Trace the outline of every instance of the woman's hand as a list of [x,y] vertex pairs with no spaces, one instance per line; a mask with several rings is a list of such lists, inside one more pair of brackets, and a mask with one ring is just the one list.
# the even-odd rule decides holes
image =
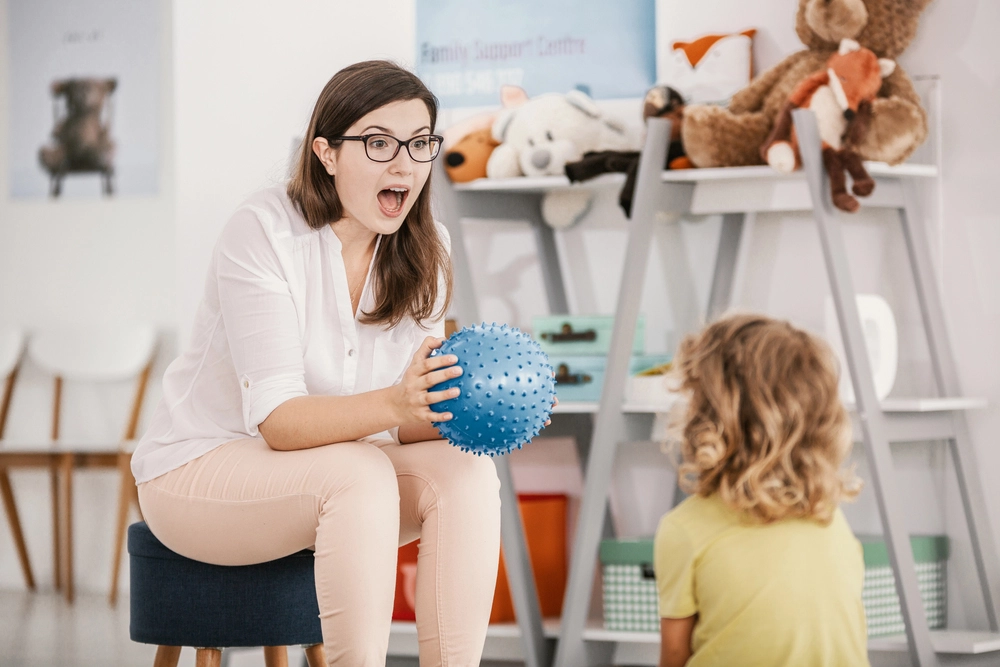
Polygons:
[[[553,411],[557,405],[558,407],[559,401],[557,397],[553,397],[553,402],[552,407]],[[543,425],[543,426],[547,426],[551,424],[551,419],[548,419]]]
[[419,422],[425,423],[430,422],[449,421],[453,415],[447,412],[439,413],[432,410],[429,405],[457,397],[461,393],[458,388],[434,392],[427,391],[432,387],[442,382],[462,375],[463,369],[456,365],[459,359],[454,355],[430,356],[431,352],[441,346],[445,339],[431,337],[427,337],[415,354],[400,383],[395,386],[394,402],[399,424]]

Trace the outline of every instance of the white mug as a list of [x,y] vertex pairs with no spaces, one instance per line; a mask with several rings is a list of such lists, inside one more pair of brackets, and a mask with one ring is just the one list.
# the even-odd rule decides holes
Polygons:
[[[898,334],[895,319],[889,305],[882,297],[872,294],[857,294],[857,304],[869,359],[872,370],[876,395],[879,400],[884,399],[890,392],[895,381],[898,361]],[[826,337],[841,364],[841,375],[839,389],[842,400],[849,403],[855,402],[853,387],[836,314],[832,298],[828,296],[825,303],[825,325]]]

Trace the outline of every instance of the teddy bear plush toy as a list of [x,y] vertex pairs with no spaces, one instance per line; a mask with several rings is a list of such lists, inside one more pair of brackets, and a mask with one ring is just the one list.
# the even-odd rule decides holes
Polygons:
[[[750,85],[734,95],[727,107],[707,105],[687,105],[683,117],[682,140],[687,157],[699,168],[761,164],[761,149],[795,86],[811,75],[824,70],[831,55],[836,52],[842,39],[851,38],[880,58],[896,59],[914,39],[920,15],[930,0],[799,0],[795,31],[807,48],[791,55],[752,81]],[[886,78],[871,105],[870,128],[858,141],[857,150],[862,159],[898,164],[907,158],[927,137],[926,115],[910,80],[899,66]]]
[[843,39],[839,50],[829,58],[826,69],[808,77],[795,88],[778,118],[771,135],[761,148],[761,156],[778,172],[789,173],[801,165],[798,140],[792,117],[792,110],[804,108],[812,110],[816,114],[824,165],[829,175],[832,203],[842,210],[855,213],[860,204],[846,189],[845,171],[851,174],[853,194],[867,197],[876,186],[856,150],[856,143],[866,134],[871,115],[871,103],[881,86],[883,79],[894,71],[896,63],[888,59],[880,59],[853,40]]
[[101,172],[104,194],[111,195],[113,190],[115,143],[110,134],[110,114],[106,112],[106,104],[117,86],[117,79],[73,78],[52,82],[51,92],[54,99],[65,98],[65,113],[59,118],[52,132],[52,142],[39,149],[39,162],[50,175],[50,195],[56,197],[60,196],[62,181],[67,174],[73,172]]
[[[500,143],[493,151],[487,163],[487,175],[491,178],[563,175],[566,163],[580,160],[587,152],[638,149],[638,141],[621,124],[605,116],[595,102],[583,91],[575,90],[565,94],[549,93],[536,96],[518,107],[501,111],[492,128],[492,137]],[[556,228],[568,227],[585,214],[590,204],[591,194],[581,188],[550,190],[542,199],[542,218]]]
[[487,176],[486,165],[494,149],[500,143],[492,137],[492,127],[502,109],[513,109],[527,101],[528,97],[525,91],[518,86],[505,85],[500,88],[502,108],[479,113],[451,125],[442,132],[444,139],[444,169],[450,180],[456,183],[463,183]]

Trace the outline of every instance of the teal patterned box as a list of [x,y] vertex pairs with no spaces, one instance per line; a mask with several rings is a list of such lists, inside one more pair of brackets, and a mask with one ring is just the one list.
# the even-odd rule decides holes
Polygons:
[[[658,632],[660,623],[653,560],[653,539],[612,540],[601,541],[600,553],[603,579],[604,627],[609,630],[645,632]],[[868,636],[872,638],[904,633],[905,629],[888,554],[881,536],[858,536],[864,549],[865,576],[862,598],[867,620]],[[918,584],[930,629],[946,628],[947,615],[946,563],[950,552],[947,536],[912,536],[911,541],[916,565]]]
[[[601,396],[608,356],[579,356],[555,354],[549,354],[549,362],[556,374],[556,394],[561,402],[582,401],[598,401]],[[629,372],[633,374],[663,364],[670,360],[669,355],[635,355],[631,358]]]
[[[532,322],[532,337],[548,355],[608,355],[614,319],[611,315],[586,316],[574,315],[548,315],[533,317]],[[645,351],[645,325],[644,316],[640,314],[637,321],[632,350],[633,354],[642,355]]]
[[609,630],[643,632],[659,632],[660,626],[657,591],[653,566],[653,539],[620,540],[614,539],[602,541],[600,548],[600,561],[602,565],[604,627]]
[[[889,562],[887,549],[881,536],[859,536],[864,550],[865,578],[862,596],[867,621],[869,638],[905,633],[905,628],[898,596],[896,592],[894,574]],[[911,545],[916,566],[918,585],[929,627],[934,630],[946,627],[947,611],[946,563],[949,555],[949,544],[947,536],[911,536]]]

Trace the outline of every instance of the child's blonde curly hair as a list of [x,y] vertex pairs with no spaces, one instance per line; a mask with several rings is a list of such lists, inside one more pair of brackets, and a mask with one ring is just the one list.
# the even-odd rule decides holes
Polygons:
[[797,516],[827,523],[841,501],[855,498],[861,483],[852,472],[840,469],[852,446],[851,421],[838,395],[838,366],[828,346],[819,339],[784,322],[753,314],[740,314],[727,316],[683,340],[674,363],[674,374],[688,400],[684,416],[674,424],[674,435],[679,439],[682,458],[678,476],[683,490],[706,497],[717,492],[726,504],[765,524]]

